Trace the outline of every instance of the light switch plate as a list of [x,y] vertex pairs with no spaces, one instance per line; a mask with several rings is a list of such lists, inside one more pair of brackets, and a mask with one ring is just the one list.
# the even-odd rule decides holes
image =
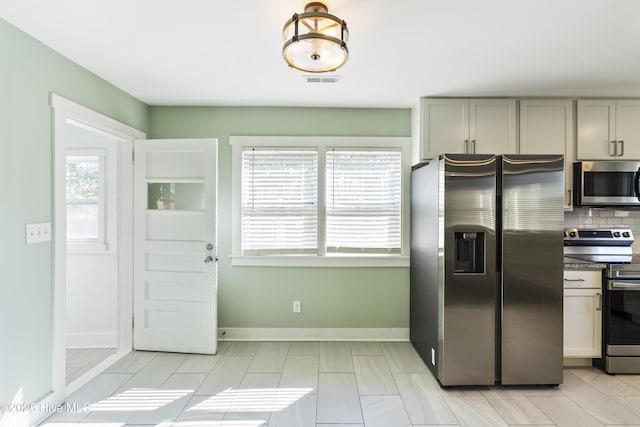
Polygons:
[[26,233],[26,243],[29,244],[41,242],[51,241],[51,222],[44,223],[26,224],[25,235]]

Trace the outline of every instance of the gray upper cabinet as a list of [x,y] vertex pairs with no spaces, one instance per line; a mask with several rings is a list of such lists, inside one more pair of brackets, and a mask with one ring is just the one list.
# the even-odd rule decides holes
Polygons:
[[446,98],[422,98],[419,105],[414,110],[414,137],[418,136],[414,142],[413,162],[417,163],[421,160],[433,158],[440,153],[498,154],[507,153],[517,153],[516,132],[516,99],[468,99]]
[[576,156],[578,160],[640,160],[640,100],[577,100],[577,152]]
[[536,99],[519,101],[520,132],[520,154],[563,154],[565,159],[565,184],[564,207],[566,211],[572,209],[572,193],[573,173],[572,164],[574,160],[574,124],[573,101],[569,100],[552,100]]

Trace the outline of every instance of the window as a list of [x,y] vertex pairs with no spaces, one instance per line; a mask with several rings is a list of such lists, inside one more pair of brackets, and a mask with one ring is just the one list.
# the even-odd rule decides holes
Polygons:
[[326,240],[328,253],[378,253],[399,254],[401,249],[401,150],[383,149],[372,151],[368,149],[360,151],[331,148],[327,151],[326,174]]
[[408,194],[409,160],[409,138],[253,137],[230,137],[233,148],[233,265],[269,265],[322,266],[326,265],[399,266],[408,265],[408,209],[402,205]]
[[242,254],[247,255],[280,254],[317,254],[318,194],[317,187],[318,165],[318,152],[310,150],[262,148],[249,147],[242,149]]
[[66,157],[66,192],[67,214],[67,241],[71,243],[96,243],[104,241],[103,222],[104,208],[103,204],[104,196],[104,154],[99,152],[88,152],[83,154],[71,154]]

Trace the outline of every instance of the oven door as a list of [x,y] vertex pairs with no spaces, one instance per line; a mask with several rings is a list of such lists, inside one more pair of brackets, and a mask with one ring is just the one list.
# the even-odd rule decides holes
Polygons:
[[630,280],[622,280],[610,279],[607,283],[607,289],[605,301],[605,339],[607,354],[611,356],[640,356],[640,279]]
[[640,162],[612,161],[604,162],[576,162],[575,167],[576,171],[574,183],[575,187],[576,205],[592,206],[625,205],[640,205]]

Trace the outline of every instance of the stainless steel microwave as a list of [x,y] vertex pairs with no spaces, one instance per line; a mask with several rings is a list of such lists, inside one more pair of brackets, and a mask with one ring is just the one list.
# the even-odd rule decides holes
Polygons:
[[640,206],[640,162],[626,161],[586,161],[574,163],[574,205],[579,206]]

